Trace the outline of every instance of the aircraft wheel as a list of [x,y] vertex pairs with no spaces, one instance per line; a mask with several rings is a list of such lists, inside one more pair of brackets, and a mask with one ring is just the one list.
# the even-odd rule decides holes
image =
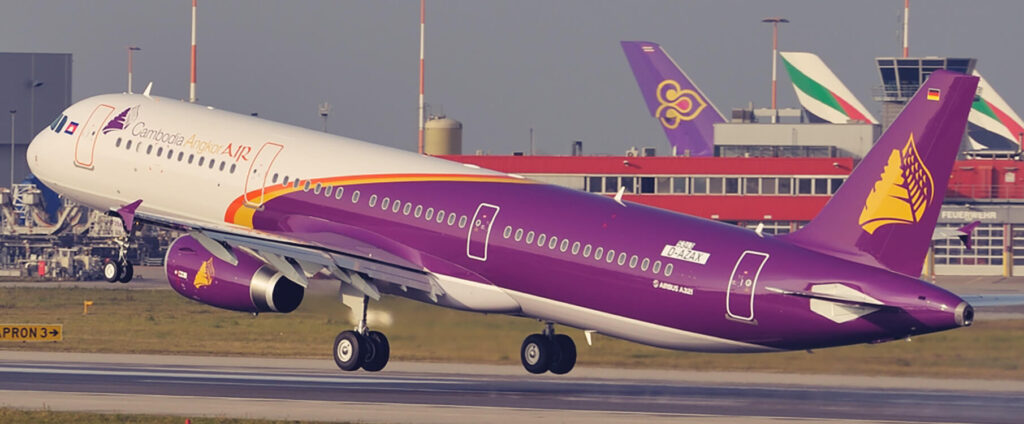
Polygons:
[[103,276],[107,281],[112,283],[118,281],[123,272],[122,268],[118,262],[108,258],[104,261],[102,269]]
[[364,355],[363,360],[363,369],[372,372],[380,371],[386,366],[389,359],[390,349],[388,340],[384,334],[378,331],[369,331],[365,337],[366,344],[370,347]]
[[554,348],[551,341],[546,337],[540,334],[532,334],[526,337],[521,347],[521,361],[525,369],[531,373],[536,374],[540,374],[548,371],[551,361]]
[[576,362],[577,351],[574,341],[568,336],[564,334],[555,335],[552,343],[558,352],[557,357],[553,358],[550,367],[550,371],[555,374],[566,374],[572,370]]
[[122,283],[127,283],[131,281],[134,275],[133,265],[129,262],[124,262],[122,269],[122,275],[117,280]]
[[363,351],[363,347],[367,344],[362,336],[352,331],[343,331],[337,335],[334,344],[334,359],[338,367],[344,371],[354,371],[359,369],[362,364],[364,355]]

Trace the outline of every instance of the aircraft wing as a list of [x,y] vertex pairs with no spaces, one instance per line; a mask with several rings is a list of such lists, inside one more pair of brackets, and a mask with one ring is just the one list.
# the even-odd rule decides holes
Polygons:
[[279,231],[265,231],[222,225],[213,225],[184,218],[173,218],[145,213],[135,213],[134,217],[140,221],[186,231],[209,251],[220,259],[230,263],[238,263],[231,253],[230,246],[243,247],[256,253],[276,269],[304,287],[308,284],[307,276],[326,269],[334,276],[374,299],[380,299],[379,282],[395,283],[403,288],[424,291],[433,299],[444,293],[432,275],[417,259],[418,252],[364,230],[360,234],[346,229],[344,225],[302,216],[289,217],[282,220],[283,228]]

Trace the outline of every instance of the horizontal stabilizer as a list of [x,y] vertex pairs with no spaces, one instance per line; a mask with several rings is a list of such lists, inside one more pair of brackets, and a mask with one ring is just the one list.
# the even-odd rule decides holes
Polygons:
[[839,294],[818,292],[785,290],[772,287],[766,287],[766,290],[780,294],[821,300],[859,307],[886,308],[899,309],[898,307],[890,306],[873,299],[867,298],[857,298],[846,296]]

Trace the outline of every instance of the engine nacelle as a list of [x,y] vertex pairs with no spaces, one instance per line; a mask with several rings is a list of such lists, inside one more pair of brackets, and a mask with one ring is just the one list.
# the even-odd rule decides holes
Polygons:
[[165,261],[165,268],[170,285],[183,296],[210,305],[225,309],[248,312],[276,312],[287,313],[297,309],[303,298],[305,289],[259,259],[240,249],[232,247],[232,251],[238,259],[238,265],[232,265],[216,257],[191,236],[185,235],[174,241],[168,249]]

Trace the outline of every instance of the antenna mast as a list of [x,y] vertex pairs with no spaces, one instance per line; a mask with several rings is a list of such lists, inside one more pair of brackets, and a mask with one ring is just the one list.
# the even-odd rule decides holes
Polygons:
[[424,56],[425,34],[425,0],[421,0],[420,3],[420,40],[419,79],[419,95],[418,118],[418,153],[423,155],[424,151]]
[[197,4],[197,0],[192,0],[191,52],[191,55],[189,101],[194,104],[196,100],[196,26]]

